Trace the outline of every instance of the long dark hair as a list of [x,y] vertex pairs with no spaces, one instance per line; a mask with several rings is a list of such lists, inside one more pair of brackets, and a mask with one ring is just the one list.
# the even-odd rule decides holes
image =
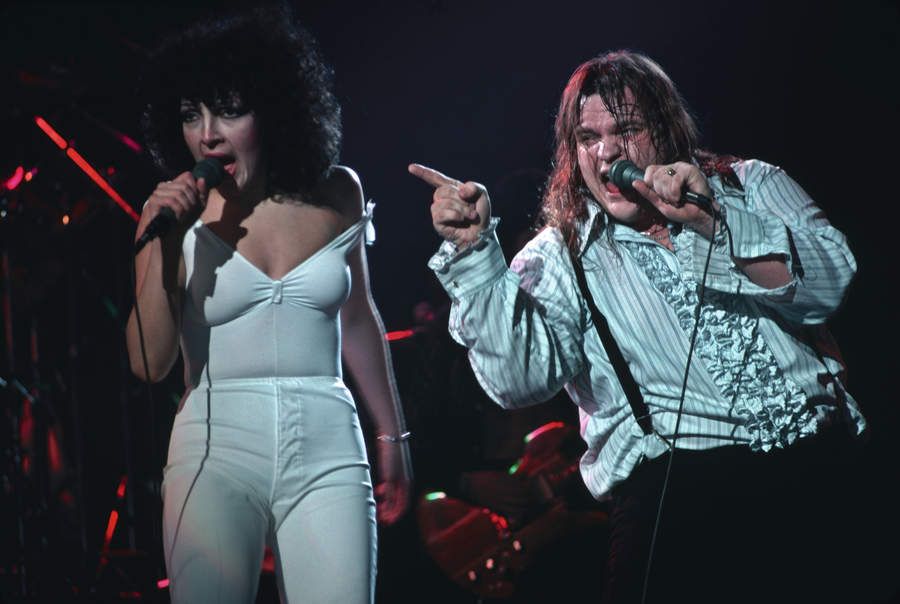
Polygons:
[[623,110],[626,100],[626,90],[630,90],[650,133],[651,140],[664,162],[689,161],[697,148],[699,133],[684,101],[671,80],[657,63],[642,54],[631,51],[620,50],[601,55],[582,64],[574,71],[563,92],[555,123],[555,155],[542,203],[540,219],[543,225],[559,228],[567,245],[575,253],[578,248],[578,223],[586,219],[588,191],[578,164],[576,130],[580,123],[582,103],[585,98],[595,94],[599,95],[617,123],[621,123]]
[[211,108],[226,106],[237,97],[244,108],[254,111],[259,121],[268,170],[267,178],[268,194],[295,194],[311,190],[338,161],[341,141],[340,108],[332,91],[332,73],[322,60],[313,37],[295,21],[286,5],[269,5],[197,24],[165,41],[154,51],[150,65],[141,81],[139,93],[143,102],[142,127],[148,149],[154,162],[168,177],[190,168],[192,163],[182,135],[179,106],[181,98],[202,102]]

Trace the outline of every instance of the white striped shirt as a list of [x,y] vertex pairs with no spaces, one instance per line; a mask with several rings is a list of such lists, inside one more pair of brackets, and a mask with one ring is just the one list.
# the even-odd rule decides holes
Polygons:
[[[588,446],[580,464],[584,482],[595,497],[606,498],[611,488],[625,479],[641,459],[658,457],[667,449],[659,435],[643,435],[594,328],[586,304],[580,295],[568,253],[558,229],[545,228],[521,250],[508,269],[492,227],[488,229],[482,243],[457,254],[447,242],[429,262],[452,300],[449,329],[453,338],[468,349],[473,371],[487,394],[503,407],[514,408],[545,401],[564,387],[580,409],[581,433]],[[821,423],[842,417],[860,434],[866,423],[849,394],[843,404],[835,376],[843,369],[837,359],[825,356],[823,361],[810,343],[804,326],[821,326],[840,304],[857,267],[843,235],[833,227],[801,187],[777,167],[753,159],[732,165],[745,191],[726,187],[718,176],[708,179],[719,204],[725,206],[730,238],[717,238],[706,281],[708,289],[743,297],[744,305],[758,320],[756,327],[785,378],[802,390],[815,414],[800,436],[815,432]],[[595,203],[590,202],[588,220],[581,227],[581,254],[588,284],[599,310],[605,317],[648,406],[656,432],[669,441],[673,435],[689,345],[689,335],[678,322],[677,314],[623,245],[610,246],[604,234],[589,241],[592,222],[604,219]],[[678,448],[703,449],[732,444],[749,444],[753,438],[731,399],[723,394],[695,352],[691,366],[677,442]],[[674,253],[624,225],[614,224],[613,239],[657,246],[672,267],[699,284],[710,241],[685,228],[673,237]],[[731,249],[736,258],[753,258],[773,254],[783,255],[794,279],[783,287],[768,290],[753,283],[733,264]]]

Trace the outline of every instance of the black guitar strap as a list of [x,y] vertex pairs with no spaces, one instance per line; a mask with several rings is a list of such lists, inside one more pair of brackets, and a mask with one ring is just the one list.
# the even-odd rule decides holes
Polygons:
[[652,420],[647,406],[618,345],[610,330],[605,316],[599,311],[589,290],[581,261],[570,251],[570,256],[575,272],[581,294],[587,304],[591,314],[593,322],[604,348],[610,360],[626,396],[635,419],[645,435],[653,434]]

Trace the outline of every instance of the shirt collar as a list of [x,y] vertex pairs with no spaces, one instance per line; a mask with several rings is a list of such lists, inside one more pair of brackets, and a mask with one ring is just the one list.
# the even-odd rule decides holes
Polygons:
[[612,229],[612,235],[615,240],[628,240],[642,242],[647,241],[645,237],[628,225],[616,222],[610,223],[607,215],[593,198],[587,198],[587,210],[588,214],[587,218],[578,225],[579,245],[579,256],[583,255],[589,243],[592,232],[594,232],[595,226],[598,222]]
[[579,256],[582,256],[589,242],[590,235],[594,229],[595,223],[598,221],[605,225],[607,221],[606,213],[601,211],[599,204],[591,198],[587,198],[586,202],[588,217],[578,225],[579,247]]

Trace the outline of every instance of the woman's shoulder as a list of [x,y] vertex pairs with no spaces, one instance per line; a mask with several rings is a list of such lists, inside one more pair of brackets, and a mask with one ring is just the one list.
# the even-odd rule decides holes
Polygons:
[[362,188],[358,174],[350,167],[335,164],[328,172],[326,176],[316,188],[315,195],[326,204],[334,209],[349,223],[353,223],[360,219],[365,210]]

